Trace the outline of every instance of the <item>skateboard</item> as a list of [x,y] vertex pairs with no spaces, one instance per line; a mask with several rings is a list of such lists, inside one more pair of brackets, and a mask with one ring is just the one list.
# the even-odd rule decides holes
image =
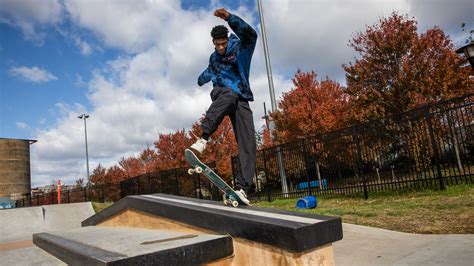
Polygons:
[[230,205],[234,207],[238,207],[239,203],[245,205],[245,204],[231,187],[221,178],[209,167],[205,164],[201,162],[191,149],[185,149],[185,155],[186,159],[192,167],[188,169],[188,174],[191,175],[195,173],[203,174],[215,185],[225,194],[224,205]]

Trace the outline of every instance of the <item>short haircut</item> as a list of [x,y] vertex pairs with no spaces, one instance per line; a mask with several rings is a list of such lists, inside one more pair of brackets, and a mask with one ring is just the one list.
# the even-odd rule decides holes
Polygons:
[[211,31],[211,35],[213,40],[217,39],[228,38],[228,32],[229,32],[227,28],[223,25],[218,25],[214,27],[213,28]]

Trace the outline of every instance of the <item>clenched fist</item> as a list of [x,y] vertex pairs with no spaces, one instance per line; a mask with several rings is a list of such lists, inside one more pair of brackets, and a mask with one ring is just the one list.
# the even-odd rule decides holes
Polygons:
[[229,18],[230,14],[226,9],[222,8],[215,10],[214,13],[215,16],[220,18],[226,20]]

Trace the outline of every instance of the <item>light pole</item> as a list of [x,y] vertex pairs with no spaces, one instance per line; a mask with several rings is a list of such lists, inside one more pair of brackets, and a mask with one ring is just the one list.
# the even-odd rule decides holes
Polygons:
[[[276,112],[277,108],[276,100],[273,81],[271,65],[269,51],[267,42],[265,25],[264,21],[263,10],[261,0],[257,1],[260,20],[261,29],[263,44],[265,60],[268,80],[272,112]],[[288,188],[286,177],[286,172],[284,166],[283,159],[280,145],[277,148],[278,161],[280,173],[282,187],[282,191],[287,198]],[[267,125],[271,135],[274,128],[274,123],[271,119]]]
[[270,96],[272,112],[275,112],[277,108],[276,103],[272,73],[270,58],[268,48],[266,36],[265,24],[264,21],[263,10],[261,0],[258,0],[258,6],[260,21],[261,30],[263,43],[265,61],[266,63],[267,75],[268,79]]
[[85,138],[86,158],[87,176],[87,180],[86,184],[90,183],[89,182],[89,176],[90,178],[89,171],[89,166],[88,153],[88,149],[87,132],[87,128],[86,119],[89,118],[89,115],[85,114],[83,114],[77,117],[80,119],[84,119]]

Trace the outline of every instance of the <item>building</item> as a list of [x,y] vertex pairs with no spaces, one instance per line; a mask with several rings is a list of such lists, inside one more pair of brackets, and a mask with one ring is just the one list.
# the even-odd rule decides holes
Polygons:
[[31,183],[30,158],[30,145],[36,142],[36,140],[22,139],[0,138],[0,197],[4,197],[12,199],[16,199],[21,197],[26,194],[30,195]]

